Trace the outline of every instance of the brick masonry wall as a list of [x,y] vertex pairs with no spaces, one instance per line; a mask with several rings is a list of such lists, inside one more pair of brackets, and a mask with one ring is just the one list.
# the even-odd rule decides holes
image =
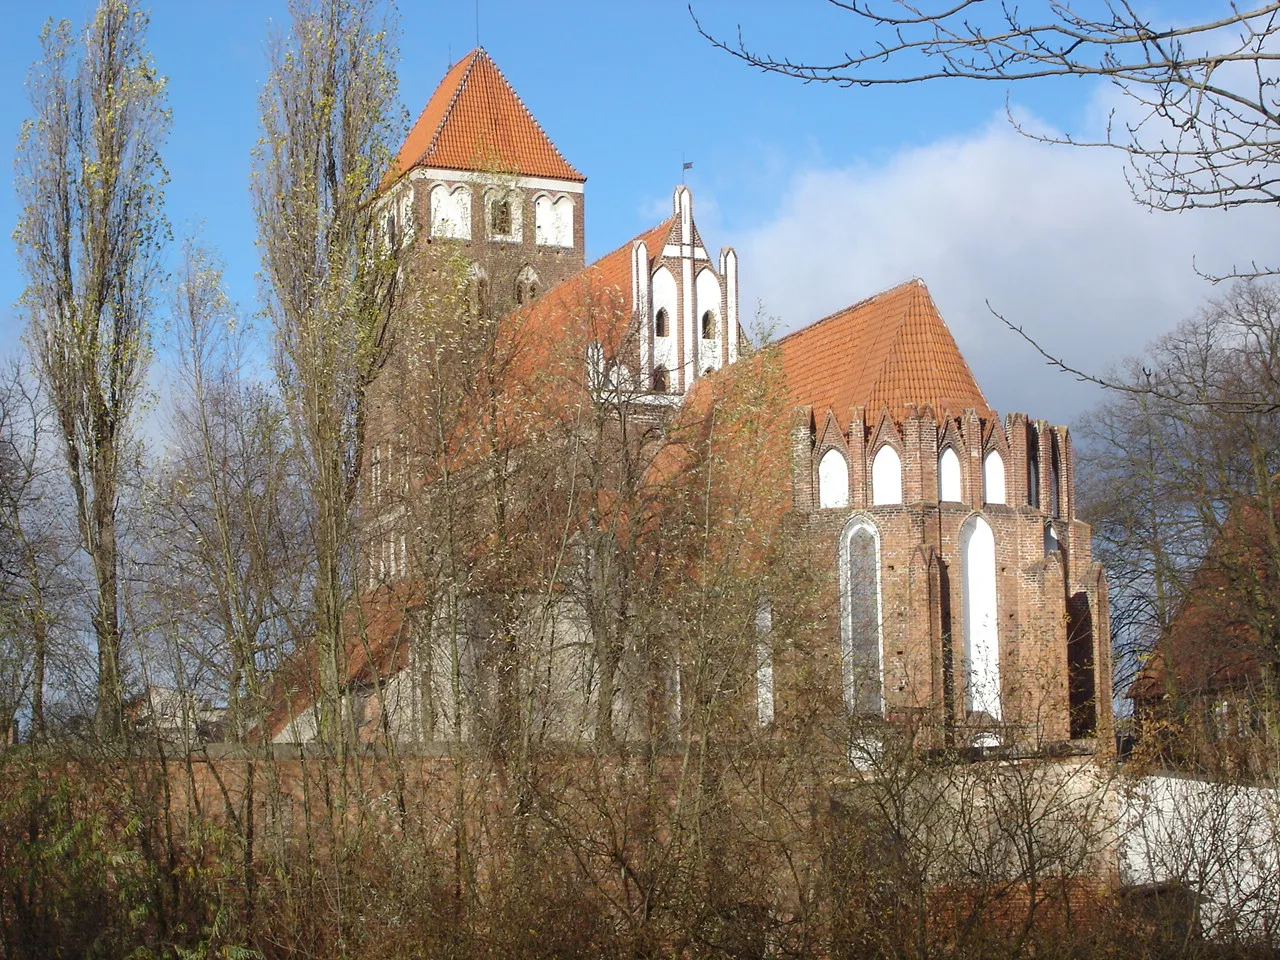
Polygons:
[[[995,538],[1001,688],[1005,721],[1022,742],[1061,742],[1071,736],[1067,652],[1069,597],[1084,595],[1093,626],[1095,736],[1103,750],[1110,750],[1112,722],[1104,573],[1092,560],[1089,526],[1074,518],[1074,464],[1068,431],[1015,414],[1002,423],[985,421],[972,411],[940,420],[929,407],[909,411],[900,425],[883,415],[871,424],[860,407],[852,411],[847,432],[838,436],[826,414],[817,424],[810,408],[797,408],[792,433],[794,530],[807,539],[818,568],[832,571],[825,592],[824,645],[840,657],[839,538],[854,516],[870,517],[880,532],[885,699],[888,713],[929,717],[934,723],[964,716],[962,529],[975,512],[986,518]],[[881,443],[897,446],[902,459],[904,504],[871,507],[871,463]],[[836,509],[818,509],[817,466],[822,454],[838,448],[849,458],[850,506]],[[961,463],[963,503],[938,502],[938,457],[947,445],[955,449]],[[992,448],[1000,452],[1005,464],[1006,504],[984,504],[983,457]],[[1028,442],[1034,442],[1039,465],[1035,505],[1030,503]],[[1052,524],[1062,549],[1047,550],[1046,527]],[[1057,461],[1058,490],[1051,487]]]

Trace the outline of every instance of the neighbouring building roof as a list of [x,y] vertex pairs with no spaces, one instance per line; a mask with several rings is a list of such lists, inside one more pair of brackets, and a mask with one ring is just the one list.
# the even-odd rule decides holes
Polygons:
[[1264,513],[1262,503],[1245,501],[1236,505],[1196,572],[1174,616],[1158,643],[1155,651],[1125,695],[1129,699],[1148,702],[1159,701],[1170,692],[1185,703],[1231,691],[1256,691],[1264,680],[1263,667],[1275,661],[1273,639],[1280,616],[1280,586],[1276,581],[1277,560],[1272,539],[1273,523]]
[[835,313],[777,341],[792,403],[812,406],[817,416],[829,408],[843,424],[855,406],[865,406],[868,419],[874,419],[886,407],[897,420],[905,416],[907,405],[931,405],[936,415],[972,408],[983,418],[995,416],[922,280],[913,279]]
[[497,172],[583,182],[587,179],[569,164],[545,133],[484,48],[476,48],[450,69],[408,134],[383,185],[389,184],[416,166],[482,172]]

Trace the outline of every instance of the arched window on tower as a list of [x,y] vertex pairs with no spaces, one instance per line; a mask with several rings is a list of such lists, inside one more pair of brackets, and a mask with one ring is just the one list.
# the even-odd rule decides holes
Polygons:
[[655,337],[666,337],[670,335],[669,326],[669,316],[666,308],[660,308],[655,317]]
[[988,504],[1006,504],[1005,473],[1003,459],[999,452],[993,449],[984,456],[983,467],[984,501]]
[[522,305],[533,301],[539,293],[538,276],[531,266],[526,265],[517,276],[515,294],[517,303]]
[[490,235],[500,237],[510,237],[513,232],[513,223],[512,204],[509,198],[503,197],[497,197],[490,200],[489,217]]
[[961,468],[958,456],[952,447],[946,447],[939,458],[938,467],[939,501],[944,502],[961,502],[963,498]]
[[662,366],[658,366],[653,370],[652,379],[652,392],[657,393],[665,393],[669,392],[669,375],[667,369]]
[[840,542],[841,603],[842,609],[842,669],[846,707],[855,714],[881,714],[883,710],[883,651],[880,592],[879,531],[866,519],[854,519],[846,529]]
[[1001,698],[995,544],[993,530],[983,517],[975,515],[964,524],[961,531],[964,654],[966,683],[966,709],[971,712],[985,714],[994,721],[1001,718]]
[[892,445],[886,443],[881,446],[875,455],[872,466],[872,505],[889,505],[902,503],[903,498],[902,487],[902,469],[899,455]]
[[819,508],[842,508],[848,505],[849,482],[847,461],[840,451],[833,448],[826,451],[820,460],[818,472],[819,490]]
[[704,340],[711,340],[715,338],[715,313],[710,310],[703,312],[701,319],[701,338]]

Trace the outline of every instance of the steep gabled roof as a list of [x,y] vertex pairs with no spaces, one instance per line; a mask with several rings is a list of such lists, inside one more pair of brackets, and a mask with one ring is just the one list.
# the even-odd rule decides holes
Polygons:
[[582,182],[587,179],[568,163],[537,122],[485,50],[477,47],[449,70],[401,146],[394,166],[384,181],[384,187],[417,166],[458,170],[507,173]]
[[971,407],[983,418],[994,415],[923,282],[916,278],[833,314],[778,341],[792,402],[796,405],[811,405],[819,418],[829,408],[845,424],[852,407],[866,406],[868,417],[874,420],[885,406],[896,419],[904,417],[907,405],[931,405],[938,416],[948,409],[954,414]]
[[[614,322],[629,325],[634,307],[632,300],[632,251],[635,243],[641,241],[646,244],[650,267],[661,254],[676,220],[673,216],[646,231],[595,261],[547,292],[517,315],[527,333],[535,331],[548,347],[565,334],[567,327],[582,319],[579,315],[590,297],[614,290],[620,295],[627,309],[614,316]],[[612,331],[595,330],[609,354],[617,349],[622,339],[630,331],[620,328]]]

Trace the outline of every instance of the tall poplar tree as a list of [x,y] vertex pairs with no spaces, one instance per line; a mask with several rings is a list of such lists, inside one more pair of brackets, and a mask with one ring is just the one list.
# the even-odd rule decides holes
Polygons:
[[403,127],[394,67],[397,56],[393,15],[382,0],[292,0],[290,30],[270,44],[271,74],[261,97],[262,136],[256,152],[253,188],[268,307],[277,335],[279,377],[306,457],[314,514],[312,525],[316,565],[314,610],[322,737],[334,740],[344,662],[343,613],[351,589],[352,511],[365,428],[365,393],[386,355],[386,323],[395,273],[394,257],[374,231],[376,196]]
[[126,0],[102,0],[88,25],[77,35],[67,21],[49,22],[41,35],[42,55],[27,79],[33,114],[24,124],[17,151],[15,185],[22,209],[14,235],[27,285],[23,297],[34,356],[54,413],[82,545],[90,562],[95,592],[93,622],[98,658],[96,728],[102,739],[117,739],[123,732],[121,654],[119,496],[122,454],[144,385],[148,356],[148,332],[155,283],[161,272],[160,255],[168,230],[163,211],[163,190],[168,178],[159,153],[170,124],[165,79],[157,73],[145,44],[148,17]]

